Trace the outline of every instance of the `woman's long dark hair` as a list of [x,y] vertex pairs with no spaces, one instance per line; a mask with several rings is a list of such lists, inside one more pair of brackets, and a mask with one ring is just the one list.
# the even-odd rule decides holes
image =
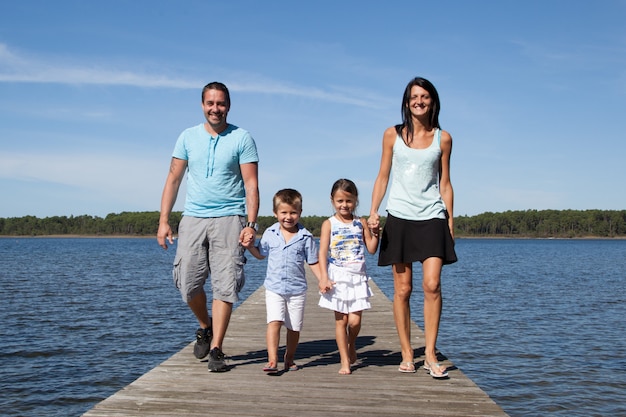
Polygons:
[[402,123],[395,126],[396,131],[402,138],[402,130],[406,129],[406,139],[407,143],[411,143],[413,138],[413,122],[411,113],[409,108],[409,104],[411,95],[411,90],[413,86],[418,86],[426,90],[430,94],[432,101],[429,117],[430,128],[440,128],[438,117],[440,110],[440,101],[438,93],[436,89],[432,83],[424,78],[420,77],[416,77],[409,82],[406,87],[404,93],[401,110],[402,118]]

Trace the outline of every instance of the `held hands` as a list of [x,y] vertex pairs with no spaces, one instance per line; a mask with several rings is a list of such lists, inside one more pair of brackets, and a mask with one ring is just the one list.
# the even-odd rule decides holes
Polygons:
[[247,249],[248,249],[254,245],[256,237],[256,234],[252,228],[246,227],[241,231],[239,241],[242,246]]
[[374,212],[372,212],[367,220],[367,224],[373,236],[378,237],[379,233],[380,223],[380,217],[378,213]]
[[328,279],[323,279],[319,281],[319,292],[323,294],[328,292],[332,290],[332,287],[336,284]]

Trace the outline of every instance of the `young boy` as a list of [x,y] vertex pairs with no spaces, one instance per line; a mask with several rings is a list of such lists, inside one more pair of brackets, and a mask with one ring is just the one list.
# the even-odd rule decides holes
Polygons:
[[284,371],[296,371],[299,367],[293,362],[298,343],[303,321],[303,316],[306,298],[307,284],[305,273],[304,262],[310,265],[315,275],[319,280],[318,257],[318,250],[312,234],[299,223],[302,211],[302,196],[298,191],[291,189],[282,189],[275,194],[273,200],[273,211],[278,222],[266,229],[256,247],[251,239],[241,243],[257,259],[268,257],[266,277],[263,284],[266,289],[267,333],[268,362],[263,371],[270,373],[278,372],[278,351],[281,327],[283,323],[287,329],[286,351],[284,357]]

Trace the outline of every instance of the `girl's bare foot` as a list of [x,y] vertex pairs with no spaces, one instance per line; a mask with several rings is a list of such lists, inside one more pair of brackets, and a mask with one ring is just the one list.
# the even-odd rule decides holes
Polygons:
[[349,367],[347,369],[343,367],[337,372],[341,375],[350,375],[351,373],[351,371]]

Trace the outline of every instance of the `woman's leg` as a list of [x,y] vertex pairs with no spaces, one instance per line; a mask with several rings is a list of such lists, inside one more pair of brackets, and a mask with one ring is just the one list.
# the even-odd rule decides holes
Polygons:
[[412,291],[412,264],[394,264],[392,268],[394,280],[394,290],[393,307],[394,317],[401,347],[402,361],[404,364],[409,363],[413,364],[414,354],[411,344],[411,336],[410,327],[411,323],[410,316],[410,307],[409,302]]
[[[423,277],[424,305],[425,357],[426,364],[437,364],[436,345],[442,309],[441,278],[441,273],[443,262],[441,258],[434,257],[426,259],[423,263]],[[433,372],[440,374],[444,372],[445,368],[441,368]]]

